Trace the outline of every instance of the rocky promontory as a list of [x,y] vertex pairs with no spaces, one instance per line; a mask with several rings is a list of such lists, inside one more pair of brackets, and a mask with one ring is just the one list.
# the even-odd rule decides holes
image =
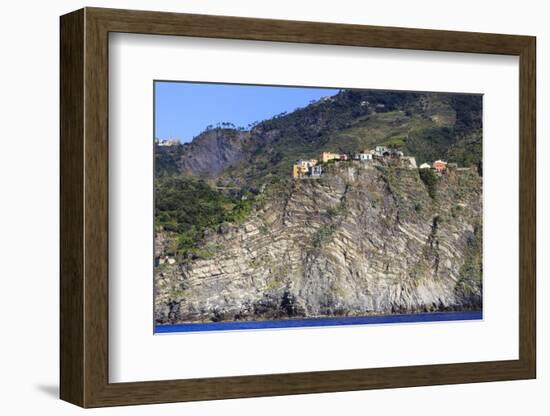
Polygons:
[[[201,254],[155,267],[155,316],[157,323],[174,323],[374,315],[436,311],[482,309],[482,179],[475,169],[449,170],[433,183],[426,183],[418,169],[350,162],[332,163],[321,178],[285,181],[265,187],[250,215],[242,223],[222,225],[206,234]],[[160,253],[168,236],[161,232],[156,234],[156,250]]]

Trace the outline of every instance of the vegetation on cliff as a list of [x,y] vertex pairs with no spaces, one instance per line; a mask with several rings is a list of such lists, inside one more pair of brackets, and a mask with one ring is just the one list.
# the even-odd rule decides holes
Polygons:
[[[198,136],[189,144],[155,148],[155,168],[156,224],[158,230],[178,234],[178,244],[171,244],[170,254],[185,254],[200,244],[205,232],[219,228],[223,223],[243,220],[250,213],[260,189],[275,183],[287,183],[293,163],[299,158],[315,158],[323,150],[350,153],[366,148],[382,145],[398,148],[415,157],[418,163],[438,159],[445,159],[463,166],[478,166],[481,162],[481,95],[363,90],[343,90],[329,99],[316,102],[288,114],[283,114],[256,124],[248,131],[226,127],[210,128]],[[435,197],[435,175],[428,170],[420,173],[431,197]]]
[[207,230],[217,230],[225,223],[240,223],[248,216],[254,202],[253,198],[245,198],[232,196],[215,190],[203,180],[184,176],[165,176],[155,179],[155,226],[158,232],[168,233],[176,243],[166,247],[165,254],[183,256],[197,254],[199,248]]
[[201,247],[206,251],[185,264],[166,265],[156,271],[156,318],[159,323],[176,322],[193,322],[357,315],[479,309],[482,302],[481,179],[475,170],[447,173],[434,182],[435,198],[429,196],[429,188],[420,177],[421,170],[387,166],[380,168],[360,162],[337,162],[330,165],[330,174],[316,180],[294,181],[261,194],[262,203],[254,206],[242,223],[228,223],[220,229],[204,235]]
[[[155,146],[155,255],[175,257],[175,264],[163,263],[155,271],[157,322],[196,322],[426,311],[482,308],[481,130],[481,95],[344,90],[334,96],[256,124],[248,131],[223,127],[207,129],[187,145]],[[323,177],[309,180],[291,180],[291,168],[297,159],[318,158],[321,151],[350,153],[380,145],[401,150],[419,163],[441,159],[474,169],[452,170],[441,177],[430,169],[405,168],[387,160],[369,164],[356,161],[323,163]]]

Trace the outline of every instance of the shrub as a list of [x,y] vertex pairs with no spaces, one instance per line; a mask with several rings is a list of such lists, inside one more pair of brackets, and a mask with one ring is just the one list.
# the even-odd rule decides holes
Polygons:
[[225,222],[233,222],[238,223],[245,220],[253,208],[256,198],[250,193],[246,195],[246,199],[240,199],[236,196],[228,196],[210,187],[205,181],[181,176],[163,176],[155,178],[155,225],[160,229],[177,234],[177,253],[184,255],[197,253],[205,232],[210,229],[216,230]]
[[435,199],[437,192],[437,188],[438,178],[436,174],[430,169],[419,169],[419,174],[420,178],[426,187],[429,195],[433,199]]

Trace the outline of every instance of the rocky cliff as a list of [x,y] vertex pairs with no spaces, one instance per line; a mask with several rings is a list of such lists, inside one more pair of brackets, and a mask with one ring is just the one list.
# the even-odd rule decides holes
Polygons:
[[228,167],[242,160],[246,153],[245,149],[249,143],[250,133],[233,129],[224,129],[218,128],[205,131],[193,139],[193,141],[184,145],[159,147],[155,150],[156,158],[156,170],[158,174],[164,171],[175,172],[190,175],[210,177],[216,177]]
[[[481,243],[482,181],[476,170],[452,170],[427,185],[417,170],[385,165],[375,166],[358,162],[339,162],[328,167],[322,178],[287,181],[267,188],[257,199],[256,207],[242,224],[226,224],[205,235],[202,255],[157,267],[155,273],[156,306],[155,315],[158,323],[200,322],[380,314],[481,308]],[[157,246],[161,247],[166,236],[157,232]]]

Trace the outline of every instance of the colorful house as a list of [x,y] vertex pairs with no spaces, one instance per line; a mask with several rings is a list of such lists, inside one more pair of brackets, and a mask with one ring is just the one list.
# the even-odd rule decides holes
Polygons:
[[302,173],[308,173],[310,168],[313,166],[317,165],[317,160],[315,159],[311,159],[309,160],[300,160],[298,161],[298,165],[300,165],[302,170]]
[[294,164],[292,170],[292,177],[295,179],[299,178],[301,174],[301,166]]
[[321,156],[321,160],[324,164],[325,163],[331,160],[335,160],[340,159],[340,154],[338,154],[330,152],[322,152]]
[[317,165],[318,161],[315,159],[312,159],[308,160],[299,160],[297,164],[293,165],[293,178],[297,178],[301,176],[309,173],[312,167]]
[[432,167],[439,173],[443,172],[446,168],[447,163],[443,161],[439,160],[438,160],[434,162],[433,161]]

